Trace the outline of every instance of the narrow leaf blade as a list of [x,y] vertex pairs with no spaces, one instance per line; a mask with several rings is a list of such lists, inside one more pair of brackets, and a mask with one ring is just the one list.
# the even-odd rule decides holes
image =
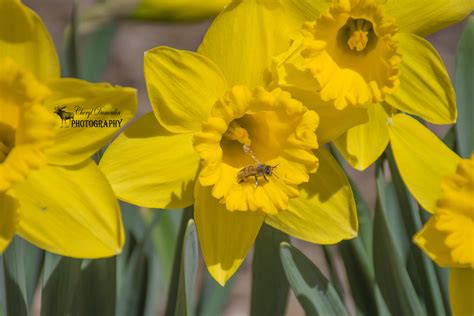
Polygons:
[[280,254],[283,266],[290,285],[292,289],[304,310],[307,315],[347,315],[347,312],[335,289],[314,264],[297,249],[286,243],[282,243],[280,247]]
[[474,18],[472,15],[468,20],[459,43],[458,50],[456,57],[456,70],[454,84],[457,100],[458,118],[456,126],[458,151],[462,157],[468,157],[474,149],[474,88]]
[[3,255],[4,270],[5,276],[5,287],[7,314],[10,315],[20,316],[27,315],[28,313],[26,277],[25,266],[23,254],[23,245],[19,237],[15,237]]
[[374,222],[374,242],[373,247],[375,275],[376,281],[387,304],[392,315],[427,315],[421,304],[405,267],[398,252],[389,227],[386,214],[387,208],[386,204],[387,198],[385,192],[385,182],[383,176],[383,172],[379,169],[377,175],[377,189],[378,193],[376,210]]
[[280,244],[289,240],[287,235],[265,224],[262,227],[256,240],[253,260],[252,273],[251,310],[251,315],[272,315],[276,316],[280,315],[284,315],[287,303],[289,287],[281,262],[279,259],[280,253]]
[[43,269],[43,281],[42,302],[41,315],[68,315],[71,309],[72,304],[76,292],[76,288],[79,282],[82,260],[63,257],[58,256],[50,253],[46,253]]
[[178,294],[176,306],[175,315],[194,315],[194,297],[196,277],[199,257],[198,256],[198,243],[195,223],[191,218],[188,222],[184,238],[184,242],[182,252],[181,270],[178,290]]

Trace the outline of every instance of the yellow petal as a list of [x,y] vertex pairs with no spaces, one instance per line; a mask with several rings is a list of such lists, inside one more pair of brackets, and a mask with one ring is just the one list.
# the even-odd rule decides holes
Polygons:
[[205,57],[192,52],[182,51],[166,47],[158,47],[145,53],[144,65],[145,77],[150,101],[156,116],[161,125],[171,132],[182,133],[197,131],[209,115],[211,107],[224,93],[228,88],[226,81],[219,69],[212,61]]
[[282,212],[277,215],[269,215],[266,219],[266,223],[290,235],[300,239],[314,243],[323,244],[333,244],[345,239],[351,239],[357,236],[358,226],[357,214],[353,196],[348,180],[343,171],[331,155],[324,149],[320,149],[318,153],[320,164],[316,174],[310,176],[310,181],[300,186],[300,196],[290,200],[288,210]]
[[453,316],[470,316],[474,315],[474,269],[463,268],[465,269],[453,268],[455,269],[450,269],[449,282],[449,289],[451,308]]
[[474,10],[474,1],[470,0],[415,0],[389,0],[385,2],[385,7],[388,14],[396,18],[397,24],[402,32],[416,33],[421,36],[425,36],[447,27],[460,21]]
[[8,245],[15,234],[18,226],[19,218],[17,211],[18,205],[18,201],[14,198],[7,192],[0,192],[0,252],[1,254]]
[[397,114],[389,125],[391,145],[397,165],[403,180],[418,202],[429,212],[434,212],[436,201],[441,195],[441,185],[442,179],[448,175],[455,173],[460,158],[440,141],[436,136],[420,123],[408,116],[403,114]]
[[319,145],[324,144],[334,140],[343,134],[349,129],[355,126],[362,124],[367,123],[369,118],[367,108],[363,107],[347,107],[341,110],[336,109],[333,105],[321,100],[319,94],[315,91],[307,91],[293,87],[282,87],[282,89],[289,92],[293,98],[303,103],[307,108],[315,111],[319,117],[319,124],[316,131]]
[[414,236],[414,241],[419,247],[423,249],[428,256],[439,265],[443,267],[467,267],[474,268],[474,221],[469,215],[445,209],[437,208],[434,214],[420,232]]
[[[53,94],[44,102],[50,113],[56,113],[55,118],[57,122],[55,144],[47,152],[49,163],[63,165],[72,165],[77,164],[89,158],[107,144],[112,136],[125,126],[135,113],[137,105],[136,93],[135,89],[123,87],[113,86],[104,83],[94,84],[78,79],[67,78],[50,81],[48,85]],[[63,122],[60,115],[72,117]],[[64,111],[60,113],[56,110],[58,107]]]
[[328,105],[324,106],[316,107],[315,110],[318,114],[320,118],[319,125],[316,132],[319,144],[323,144],[335,140],[343,134],[349,129],[359,125],[368,123],[369,118],[368,115],[368,111],[366,108],[348,107],[342,110],[337,110],[333,105]]
[[38,79],[42,81],[59,77],[59,64],[54,45],[45,26],[40,18],[32,11],[19,1],[4,0],[0,0],[0,59],[7,57],[14,58],[15,62],[34,74]]
[[216,18],[206,34],[198,51],[213,60],[223,72],[231,86],[241,84],[251,87],[266,86],[265,71],[271,64],[271,58],[289,49],[290,41],[300,32],[300,28],[304,21],[314,20],[327,5],[327,1],[304,1],[300,0],[282,1],[268,1],[243,0],[233,2]]
[[435,214],[412,239],[427,255],[441,267],[447,267],[456,265],[456,264],[451,255],[451,249],[445,244],[445,240],[450,235],[446,232],[441,231],[436,227],[438,219]]
[[400,33],[396,36],[399,41],[399,48],[403,57],[400,67],[401,72],[400,77],[400,85],[394,94],[390,95],[386,98],[386,102],[392,106],[402,111],[419,116],[428,121],[437,124],[447,124],[455,122],[457,115],[454,90],[445,67],[442,60],[436,51],[429,42],[418,36],[411,34]]
[[120,253],[124,243],[124,235],[119,206],[112,190],[105,178],[96,165],[90,159],[79,165],[72,167],[45,167],[31,174],[26,181],[15,184],[12,189],[20,204],[19,212],[21,217],[18,234],[38,247],[60,255],[78,258],[97,258],[113,256]]
[[164,130],[157,121],[153,113],[148,113],[136,121],[127,129],[110,145],[100,161],[100,168],[108,179],[118,198],[133,204],[151,208],[181,208],[191,205],[194,200],[194,183],[199,165],[199,156],[195,153],[192,142],[192,134],[172,134]]
[[202,19],[217,15],[231,0],[203,0],[199,1],[193,0],[175,0],[167,1],[145,0],[141,0],[132,14],[133,18],[141,19],[167,21],[182,21]]
[[383,104],[369,104],[368,109],[369,122],[356,126],[350,129],[340,137],[335,140],[336,147],[350,165],[356,169],[360,170],[364,170],[377,160],[379,156],[383,153],[389,141],[389,136],[387,126],[387,121],[389,114]]
[[197,182],[195,192],[196,199],[195,210],[195,219],[202,252],[209,272],[218,283],[224,286],[226,282],[235,272],[242,263],[256,238],[265,217],[265,213],[261,212],[231,212],[226,210],[225,205],[221,203],[211,195],[211,189],[208,187],[203,187]]

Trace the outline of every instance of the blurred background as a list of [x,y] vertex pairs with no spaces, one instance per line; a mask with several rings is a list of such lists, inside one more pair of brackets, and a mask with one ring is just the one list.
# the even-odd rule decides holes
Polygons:
[[[196,50],[212,20],[189,22],[162,22],[119,19],[114,26],[110,52],[105,61],[105,71],[100,80],[119,85],[135,87],[138,92],[139,107],[137,117],[151,111],[146,89],[143,73],[143,56],[145,51],[157,46],[169,46],[180,49],[192,51]],[[58,51],[62,50],[63,44],[64,32],[71,19],[73,6],[72,1],[56,0],[24,0],[23,2],[39,14],[51,34]],[[248,315],[250,307],[251,281],[251,266],[252,258],[251,253],[233,279],[231,293],[224,307],[224,315]],[[457,45],[463,25],[459,23],[427,38],[438,51],[446,64],[450,75],[453,76],[454,58]],[[346,168],[359,185],[361,193],[370,206],[375,205],[375,195],[374,170],[370,169],[364,172],[359,172]],[[328,272],[321,247],[295,240],[294,245],[301,250],[328,276]],[[295,297],[290,290],[290,298],[287,308],[287,315],[300,315],[304,314]],[[342,279],[342,283],[345,303],[353,315],[354,307],[346,280]],[[95,2],[92,0],[77,1],[79,15],[86,13]],[[340,275],[345,275],[343,264],[335,250],[329,247],[335,258],[335,263]],[[166,297],[155,297],[161,302],[159,314],[164,314]],[[447,127],[435,127],[435,131],[440,137],[447,131]],[[201,263],[201,283],[205,266]],[[149,215],[147,210],[142,210],[142,214]],[[79,50],[82,42],[80,36],[79,41]]]

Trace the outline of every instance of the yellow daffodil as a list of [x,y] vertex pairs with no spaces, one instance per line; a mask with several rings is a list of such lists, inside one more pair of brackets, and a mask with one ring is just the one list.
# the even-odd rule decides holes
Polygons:
[[[305,1],[284,2],[244,0],[232,2],[217,18],[208,31],[197,53],[159,47],[145,53],[145,75],[149,96],[154,112],[142,117],[111,144],[100,162],[100,168],[105,173],[118,197],[128,202],[150,208],[181,208],[194,204],[194,216],[204,258],[211,275],[223,286],[244,260],[264,222],[295,237],[315,243],[329,244],[352,238],[357,234],[357,220],[352,192],[344,172],[322,145],[362,120],[360,116],[326,107],[317,113],[279,88],[272,89],[267,84],[271,57],[288,49],[291,37],[299,32],[297,25],[302,25]],[[286,17],[292,17],[295,21],[288,23]],[[340,118],[344,123],[334,124]]]
[[400,173],[407,186],[417,200],[425,209],[434,214],[420,231],[414,237],[415,243],[434,261],[441,266],[450,268],[450,275],[449,288],[453,315],[474,315],[474,161],[474,154],[468,159],[462,159],[443,144],[439,139],[420,123],[406,115],[398,114],[393,119],[389,127],[391,138],[391,144]]
[[439,30],[462,19],[474,9],[474,0],[419,0],[415,1],[403,0],[335,0],[329,6],[304,24],[302,28],[302,35],[295,39],[290,50],[275,58],[274,79],[276,84],[283,88],[313,94],[313,98],[323,103],[331,103],[338,109],[344,109],[348,107],[368,107],[369,121],[351,129],[335,141],[337,148],[349,163],[356,169],[363,170],[373,163],[385,149],[389,141],[389,134],[386,123],[387,118],[400,111],[420,116],[427,121],[437,124],[446,124],[453,123],[457,116],[454,92],[446,70],[440,57],[430,43],[421,37]]
[[[73,118],[78,122],[84,117],[81,112],[97,115],[89,118],[109,122],[119,110],[122,125],[132,117],[136,107],[135,89],[115,87],[106,84],[93,84],[80,80],[59,78],[59,64],[52,41],[41,19],[19,1],[0,0],[0,251],[4,250],[15,233],[41,248],[64,256],[91,258],[111,256],[120,252],[124,242],[124,235],[118,203],[109,184],[90,156],[97,152],[119,128],[72,128]],[[65,118],[68,126],[60,121]]]

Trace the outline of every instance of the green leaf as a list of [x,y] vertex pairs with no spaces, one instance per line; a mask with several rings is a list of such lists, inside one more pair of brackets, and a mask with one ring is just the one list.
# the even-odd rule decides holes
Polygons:
[[28,313],[26,277],[25,266],[23,252],[23,244],[19,237],[15,237],[10,244],[4,253],[3,258],[5,278],[5,289],[7,313],[9,315],[21,316],[29,314]]
[[454,84],[456,95],[458,113],[458,117],[456,127],[457,137],[458,153],[463,157],[469,157],[474,149],[474,88],[474,18],[472,15],[467,22],[458,45],[458,49],[456,57],[456,68]]
[[387,218],[387,222],[393,235],[393,240],[396,247],[401,260],[405,265],[408,260],[408,258],[412,244],[404,224],[401,210],[399,204],[398,198],[395,187],[393,182],[389,181],[385,184],[386,204],[387,209],[385,214]]
[[43,282],[41,315],[47,316],[50,315],[69,315],[76,292],[77,284],[78,286],[81,270],[81,266],[82,260],[63,257],[58,256],[50,253],[46,253],[43,268]]
[[80,76],[84,79],[93,82],[100,82],[108,64],[109,60],[109,55],[112,48],[112,43],[117,32],[117,26],[115,22],[111,22],[101,26],[88,35],[81,50],[80,67]]
[[23,259],[24,277],[26,289],[26,300],[27,306],[31,306],[33,302],[33,297],[35,293],[38,286],[42,268],[44,253],[44,251],[34,246],[25,240],[17,236],[15,246],[19,254]]
[[284,315],[287,303],[289,286],[280,258],[280,244],[285,241],[288,242],[289,240],[287,235],[265,224],[264,224],[261,229],[256,240],[252,268],[251,315]]
[[158,260],[161,267],[161,271],[162,283],[159,285],[165,289],[170,281],[173,268],[173,260],[175,255],[175,251],[177,247],[178,231],[179,229],[182,212],[178,211],[173,211],[165,210],[160,212],[160,219],[157,224],[157,228],[153,231],[153,240],[156,251],[159,255]]
[[369,260],[373,258],[369,258],[366,252],[361,237],[347,241],[343,241],[339,246],[342,258],[345,266],[347,278],[356,307],[357,311],[357,315],[379,315],[384,316],[389,314],[388,308],[381,294],[378,286],[375,282],[375,278],[372,263],[369,264]]
[[78,56],[79,26],[78,11],[77,6],[75,1],[73,1],[73,7],[71,15],[70,25],[66,29],[64,35],[63,44],[63,48],[61,62],[61,77],[79,77],[79,61]]
[[[199,299],[196,314],[204,316],[211,315],[223,315],[223,310],[231,293],[232,288],[235,281],[239,277],[234,277],[229,280],[224,287],[217,283],[214,279],[209,273],[207,269],[204,269],[204,280],[200,298]],[[239,273],[239,269],[236,273],[236,275]]]
[[347,315],[347,312],[336,291],[330,283],[315,265],[297,249],[284,241],[280,247],[280,255],[285,272],[290,285],[297,298],[307,315]]
[[335,249],[328,245],[322,245],[322,247],[325,259],[329,270],[330,280],[331,283],[335,288],[339,296],[343,295],[341,282],[340,281],[338,274],[336,270],[336,266],[335,261],[333,257],[333,251],[335,251]]
[[182,251],[181,268],[175,314],[179,316],[194,315],[194,297],[196,277],[199,260],[199,251],[198,242],[195,223],[191,218],[188,222],[184,238],[184,242]]
[[[92,260],[83,262],[81,269],[79,286],[78,286],[70,315],[83,316],[81,315],[96,316],[115,316],[116,296],[116,256],[111,258]],[[50,315],[62,315],[60,314],[47,314]]]
[[126,252],[120,258],[120,273],[123,278],[119,290],[119,298],[117,304],[117,315],[122,316],[145,315],[150,314],[155,315],[158,311],[159,303],[156,299],[159,295],[159,285],[161,280],[159,270],[159,266],[153,244],[153,240],[149,238],[157,225],[155,224],[162,218],[158,212],[153,214],[151,223],[146,224],[143,218],[136,207],[129,205],[124,209],[124,219],[126,224],[127,238]]
[[6,287],[5,278],[3,261],[3,257],[4,256],[0,255],[0,315],[3,316],[6,314],[6,292],[5,285]]
[[452,150],[455,151],[456,147],[457,149],[456,130],[456,126],[452,126],[443,138],[443,140],[444,144]]
[[182,255],[182,249],[184,242],[185,238],[185,234],[189,219],[191,219],[193,215],[193,207],[190,207],[183,210],[180,227],[178,235],[178,239],[176,245],[173,267],[168,293],[168,298],[165,313],[165,315],[173,315],[176,309],[176,303],[178,295],[178,290],[180,275]]
[[375,277],[378,285],[392,315],[426,315],[426,311],[423,309],[400,255],[397,250],[390,227],[387,222],[387,198],[385,190],[385,184],[384,175],[379,165],[376,177],[377,185],[377,204],[374,222],[374,242],[373,246]]

